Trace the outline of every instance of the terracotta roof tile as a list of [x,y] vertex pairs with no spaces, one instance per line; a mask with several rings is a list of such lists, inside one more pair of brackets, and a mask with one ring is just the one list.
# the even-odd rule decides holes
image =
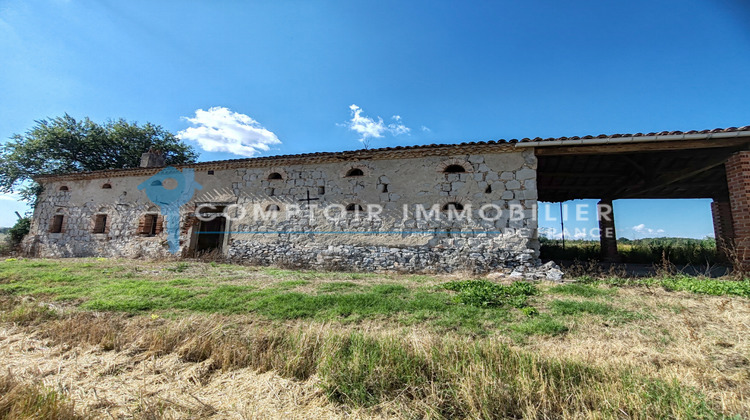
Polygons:
[[[250,163],[259,163],[277,160],[285,160],[292,159],[297,160],[312,159],[345,160],[362,157],[370,157],[374,155],[397,151],[402,154],[406,151],[418,151],[432,149],[439,149],[482,146],[489,145],[513,145],[518,143],[541,142],[556,142],[554,141],[618,138],[691,134],[706,134],[738,132],[750,131],[750,125],[739,127],[718,128],[711,130],[692,130],[684,132],[680,131],[664,131],[657,133],[613,134],[609,135],[603,134],[597,136],[587,135],[582,137],[576,136],[541,139],[541,137],[504,140],[475,141],[451,144],[438,144],[407,146],[398,146],[375,149],[363,149],[350,151],[332,152],[320,152],[290,155],[282,155],[203,162],[181,166],[191,167],[195,166],[228,165],[245,162]],[[153,171],[155,168],[126,168],[109,170],[60,175],[42,175],[36,178],[42,179],[73,175],[84,176],[91,176],[113,174],[130,171]]]

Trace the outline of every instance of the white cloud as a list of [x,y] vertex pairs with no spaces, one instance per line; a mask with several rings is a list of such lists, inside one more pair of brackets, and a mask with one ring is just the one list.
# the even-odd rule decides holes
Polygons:
[[656,234],[660,234],[665,233],[665,230],[661,229],[655,229],[649,228],[644,224],[638,224],[640,225],[633,226],[631,229],[635,232],[641,234],[647,234],[651,235]]
[[386,125],[380,116],[375,119],[362,115],[363,110],[359,106],[352,104],[349,108],[351,112],[351,119],[343,125],[360,135],[360,141],[366,143],[373,138],[382,138],[386,133],[395,136],[408,133],[412,130],[403,124],[401,116],[397,115],[392,116],[392,122]]
[[398,135],[410,133],[408,132],[411,130],[402,123],[402,119],[400,115],[395,115],[391,118],[395,121],[388,125],[389,131],[394,135]]
[[586,239],[590,236],[589,235],[587,231],[577,231],[573,234],[573,238],[576,239]]
[[0,200],[9,201],[20,201],[21,199],[21,197],[16,195],[10,194],[0,193]]
[[431,129],[423,125],[419,128],[424,132],[431,132]]
[[195,126],[181,131],[176,135],[181,139],[194,141],[198,143],[203,150],[211,152],[227,152],[237,155],[251,157],[261,152],[270,150],[271,145],[281,144],[279,138],[272,132],[264,127],[250,116],[232,111],[225,107],[212,107],[206,111],[202,109],[195,110],[195,117],[182,117]]

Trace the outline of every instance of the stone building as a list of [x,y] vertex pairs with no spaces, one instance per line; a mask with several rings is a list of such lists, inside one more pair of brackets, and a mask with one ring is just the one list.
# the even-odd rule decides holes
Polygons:
[[[583,198],[599,198],[605,204],[624,198],[711,198],[717,238],[747,263],[750,259],[750,127],[715,130],[483,142],[279,156],[197,163],[166,170],[157,155],[145,154],[140,168],[37,177],[44,189],[34,213],[31,231],[23,243],[29,254],[47,257],[97,256],[146,257],[168,256],[172,250],[185,258],[212,251],[239,262],[336,269],[450,272],[456,270],[484,272],[500,269],[521,270],[539,265],[539,245],[536,214],[538,200],[555,202]],[[603,258],[617,260],[613,215],[601,217]],[[174,195],[173,213],[165,214],[168,204],[148,195],[157,188],[165,194],[180,189],[181,197]]]

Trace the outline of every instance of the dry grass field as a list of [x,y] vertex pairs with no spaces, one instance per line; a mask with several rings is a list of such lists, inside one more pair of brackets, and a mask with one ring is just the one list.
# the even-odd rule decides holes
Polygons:
[[586,277],[569,284],[492,282],[467,276],[427,276],[362,273],[330,273],[183,261],[153,262],[101,259],[26,260],[7,259],[0,266],[0,418],[135,418],[139,419],[254,418],[750,418],[750,282],[716,280],[678,276],[636,280]]

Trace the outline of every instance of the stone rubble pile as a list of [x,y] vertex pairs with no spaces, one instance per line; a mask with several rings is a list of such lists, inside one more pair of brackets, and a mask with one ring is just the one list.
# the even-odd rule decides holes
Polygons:
[[545,280],[557,282],[564,282],[564,273],[556,263],[551,261],[539,266],[529,265],[522,265],[512,268],[504,268],[489,274],[487,278],[496,280],[500,279],[523,280],[534,281]]

